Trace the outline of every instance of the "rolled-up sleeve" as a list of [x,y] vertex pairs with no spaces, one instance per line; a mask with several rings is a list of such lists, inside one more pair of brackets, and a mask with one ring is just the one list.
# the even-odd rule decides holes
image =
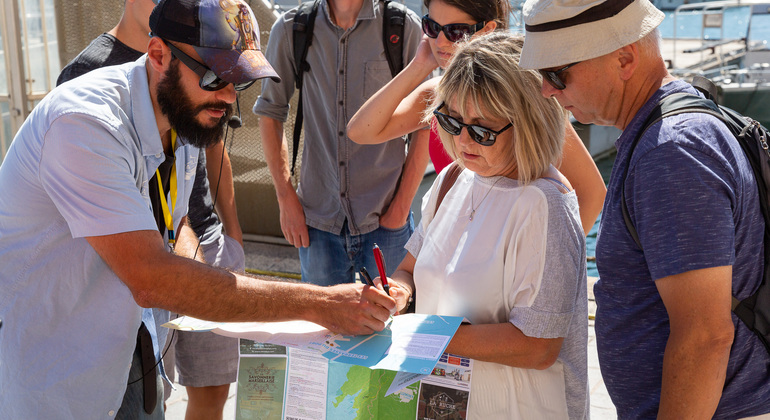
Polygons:
[[282,15],[274,24],[271,30],[267,48],[265,54],[268,61],[281,78],[282,82],[276,82],[268,78],[262,80],[262,92],[252,109],[255,114],[268,117],[285,122],[289,113],[289,103],[295,90],[294,77],[293,42],[290,31],[294,15],[294,11]]

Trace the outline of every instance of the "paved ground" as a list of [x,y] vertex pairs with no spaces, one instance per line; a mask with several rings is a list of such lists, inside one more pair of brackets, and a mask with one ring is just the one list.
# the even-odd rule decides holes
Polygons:
[[[297,251],[294,247],[254,242],[245,242],[246,268],[258,268],[262,271],[273,274],[280,273],[287,273],[294,274],[299,273],[299,263]],[[596,420],[611,420],[617,418],[615,408],[610,400],[601,377],[596,349],[596,339],[593,326],[593,320],[589,320],[588,362],[588,372],[591,397],[591,419]],[[187,403],[187,394],[182,386],[177,385],[177,390],[172,392],[171,396],[167,402],[166,418],[170,420],[183,420]],[[230,390],[230,394],[224,410],[224,420],[235,420],[235,400],[236,386],[232,384]],[[592,289],[594,279],[589,279],[589,312],[592,318],[595,310]]]

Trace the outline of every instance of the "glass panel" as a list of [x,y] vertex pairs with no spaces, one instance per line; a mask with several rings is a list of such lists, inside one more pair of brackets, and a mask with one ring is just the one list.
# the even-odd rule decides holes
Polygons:
[[52,90],[55,86],[56,80],[61,70],[59,55],[58,38],[56,28],[56,18],[54,6],[54,0],[45,0],[45,21],[48,44],[48,52],[49,78],[50,78],[47,90]]
[[[4,39],[2,30],[0,32],[0,95],[4,96],[8,96],[8,74],[5,50]],[[2,14],[0,14],[0,19],[2,19]]]
[[46,48],[43,33],[43,23],[39,0],[24,0],[21,9],[25,15],[24,18],[25,35],[22,39],[24,52],[26,59],[29,64],[27,77],[31,80],[31,93],[45,92],[48,84],[46,76]]
[[0,132],[0,163],[2,163],[4,157],[11,142],[12,138],[9,109],[9,104],[6,102],[0,102],[0,119],[2,120],[0,126],[3,129]]

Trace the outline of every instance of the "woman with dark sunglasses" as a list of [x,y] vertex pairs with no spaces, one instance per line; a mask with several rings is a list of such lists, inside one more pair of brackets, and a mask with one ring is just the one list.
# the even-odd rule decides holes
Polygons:
[[[437,116],[442,143],[462,169],[455,181],[446,181],[452,170],[442,171],[423,200],[421,223],[405,247],[409,252],[387,283],[400,311],[414,295],[417,313],[466,317],[470,324],[460,326],[445,352],[473,359],[468,419],[583,419],[588,416],[587,341],[588,330],[585,241],[580,222],[577,198],[567,179],[550,163],[563,154],[565,111],[554,99],[541,96],[539,72],[520,69],[517,64],[522,38],[506,32],[495,32],[474,38],[460,48],[437,87],[424,117]],[[452,187],[440,198],[445,183]]]
[[[429,147],[430,156],[437,173],[453,161],[443,148],[436,132],[435,124],[423,122],[421,117],[429,102],[441,76],[426,80],[437,67],[445,68],[453,55],[458,41],[496,30],[507,30],[510,7],[508,0],[423,0],[428,12],[421,21],[424,35],[415,57],[401,73],[368,100],[351,119],[347,127],[349,139],[362,144],[377,144],[433,125]],[[585,232],[590,231],[602,207],[606,189],[600,174],[593,160],[571,125],[567,125],[565,153],[554,162],[571,182],[578,194],[582,225]]]

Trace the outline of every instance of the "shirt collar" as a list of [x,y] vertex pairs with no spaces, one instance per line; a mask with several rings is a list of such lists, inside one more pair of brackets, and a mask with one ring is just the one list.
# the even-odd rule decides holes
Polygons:
[[[146,65],[147,55],[145,54],[136,61],[137,65],[132,67],[127,74],[131,99],[131,117],[140,143],[143,156],[157,156],[164,153],[163,147],[158,128],[150,92],[150,88],[147,74]],[[177,148],[181,147],[187,144],[186,140],[180,136],[177,139]]]
[[[362,7],[357,17],[357,21],[366,20],[370,20],[375,19],[375,15],[376,5],[380,0],[364,0]],[[323,2],[322,2],[321,6],[324,10],[330,22],[331,20],[329,10],[328,0]]]

